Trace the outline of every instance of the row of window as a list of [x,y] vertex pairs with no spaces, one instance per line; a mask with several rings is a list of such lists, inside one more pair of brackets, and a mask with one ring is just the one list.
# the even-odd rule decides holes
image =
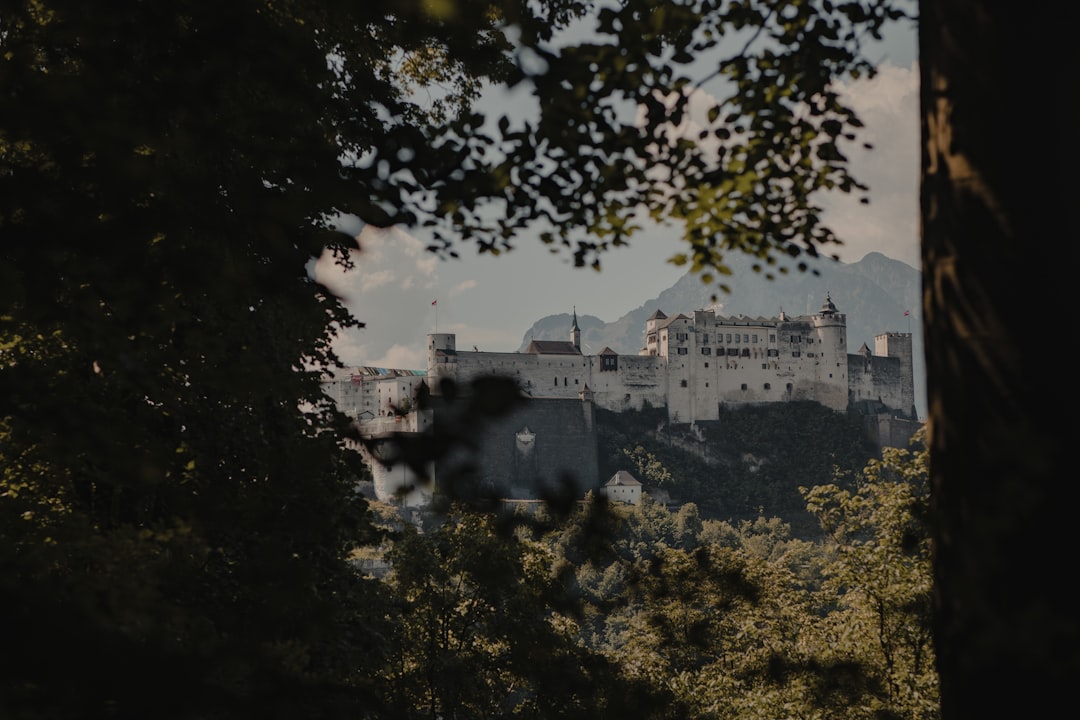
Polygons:
[[[739,357],[751,357],[751,352],[750,348],[728,348],[718,347],[715,354],[718,356]],[[775,348],[770,348],[766,350],[767,357],[779,357],[779,350]],[[712,355],[712,347],[701,347],[700,351],[702,355]],[[686,348],[677,348],[678,354],[687,354]],[[791,356],[798,357],[801,355],[800,351],[793,351]],[[808,357],[814,357],[814,353],[808,353]]]
[[[717,333],[716,338],[716,342],[725,342],[729,344],[733,343],[737,344],[742,343],[750,344],[759,342],[759,334]],[[701,333],[698,337],[700,344],[709,344],[711,336],[707,333]],[[688,333],[675,333],[675,341],[688,341]],[[769,336],[769,342],[776,343],[776,337],[774,333]]]
[[[791,392],[793,388],[793,383],[786,383],[786,391]],[[680,387],[688,387],[688,381],[684,379],[680,381]],[[763,390],[771,390],[771,383],[763,383]],[[740,389],[744,391],[749,389],[747,383],[742,383]],[[704,387],[708,387],[708,383],[706,383]]]
[[[716,343],[737,344],[757,344],[761,338],[755,333],[716,333]],[[804,342],[808,344],[813,344],[815,338],[793,335],[786,338],[791,342],[796,344]],[[710,343],[710,333],[700,333],[698,339],[700,344],[705,345]],[[688,333],[675,333],[674,337],[677,342],[687,341],[689,337]],[[776,334],[770,334],[767,341],[774,345],[777,341]],[[650,335],[647,341],[654,342],[656,336]],[[662,335],[661,340],[667,339]]]

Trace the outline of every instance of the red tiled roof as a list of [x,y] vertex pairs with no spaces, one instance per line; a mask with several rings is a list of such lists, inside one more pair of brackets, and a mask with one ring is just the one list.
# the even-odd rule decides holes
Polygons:
[[581,355],[580,349],[574,346],[573,342],[565,341],[533,340],[526,348],[524,352],[530,354],[562,354]]

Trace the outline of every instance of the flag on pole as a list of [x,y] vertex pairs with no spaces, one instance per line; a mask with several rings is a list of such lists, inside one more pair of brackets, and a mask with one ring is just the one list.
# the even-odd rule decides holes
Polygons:
[[906,317],[910,315],[910,311],[909,310],[905,310],[903,314]]
[[432,306],[435,306],[437,304],[437,300],[433,300],[431,303]]

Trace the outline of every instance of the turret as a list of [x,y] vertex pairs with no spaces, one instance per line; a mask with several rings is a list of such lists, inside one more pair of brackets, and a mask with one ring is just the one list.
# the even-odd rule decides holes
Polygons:
[[572,325],[570,333],[570,340],[574,347],[580,352],[581,348],[581,334],[576,315],[576,305],[573,311],[573,316]]
[[444,378],[457,382],[457,368],[456,335],[451,333],[428,334],[428,366],[427,373],[430,391],[432,395],[441,395],[441,380]]

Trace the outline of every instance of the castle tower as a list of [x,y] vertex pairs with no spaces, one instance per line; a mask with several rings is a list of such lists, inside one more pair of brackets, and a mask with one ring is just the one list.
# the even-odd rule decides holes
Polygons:
[[576,305],[573,311],[573,316],[572,325],[570,333],[570,340],[574,347],[580,352],[581,350],[581,333],[576,314]]
[[875,336],[875,355],[900,358],[901,388],[901,407],[908,413],[911,418],[917,418],[917,410],[915,406],[914,391],[912,333],[888,332]]
[[814,364],[816,379],[822,389],[822,403],[835,409],[843,409],[848,404],[848,366],[846,340],[846,315],[840,312],[831,298],[831,293],[827,292],[825,300],[820,310],[812,319],[817,337],[817,344],[814,349],[806,348],[807,352],[813,352],[817,360]]
[[650,355],[654,356],[659,354],[657,327],[660,322],[667,319],[667,315],[658,309],[646,319],[646,331],[645,344],[638,354],[645,355]]
[[456,335],[451,333],[428,334],[428,366],[427,371],[429,391],[433,395],[442,395],[441,382],[444,378],[456,382],[458,378],[457,367]]

